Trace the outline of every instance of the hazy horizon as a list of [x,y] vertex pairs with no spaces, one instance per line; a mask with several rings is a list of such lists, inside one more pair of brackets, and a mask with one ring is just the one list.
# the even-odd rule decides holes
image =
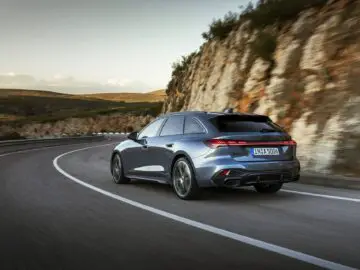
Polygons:
[[47,90],[56,89],[66,93],[95,92],[142,92],[165,88],[171,74],[171,65],[181,57],[198,49],[203,42],[201,33],[208,30],[208,26],[214,18],[220,18],[229,11],[239,11],[239,5],[246,5],[249,1],[241,0],[175,1],[153,0],[124,1],[108,0],[103,1],[67,0],[57,1],[35,0],[0,0],[0,25],[4,37],[0,45],[0,88],[9,87]]

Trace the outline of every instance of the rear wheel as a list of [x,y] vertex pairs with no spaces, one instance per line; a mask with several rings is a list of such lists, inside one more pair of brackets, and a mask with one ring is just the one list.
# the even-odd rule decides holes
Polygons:
[[254,186],[256,191],[260,193],[275,193],[279,191],[282,187],[282,183],[276,183],[274,184],[255,184]]
[[125,184],[130,182],[130,179],[124,176],[123,167],[123,166],[120,154],[116,153],[114,155],[112,159],[111,168],[111,172],[113,177],[113,181],[117,184]]
[[172,169],[172,180],[173,188],[175,192],[178,197],[184,200],[189,200],[198,198],[199,194],[199,189],[192,167],[189,162],[186,158],[179,158],[175,163]]

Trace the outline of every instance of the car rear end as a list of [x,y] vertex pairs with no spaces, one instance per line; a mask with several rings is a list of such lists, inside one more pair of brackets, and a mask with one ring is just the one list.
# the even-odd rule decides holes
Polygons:
[[290,135],[270,120],[267,116],[257,115],[225,114],[217,115],[209,115],[207,121],[211,137],[207,138],[203,143],[208,149],[207,153],[200,158],[195,160],[198,181],[201,186],[206,186],[210,178],[211,180],[210,185],[233,187],[237,187],[253,185],[266,184],[282,183],[298,181],[300,172],[300,164],[296,157],[296,142],[292,139]]

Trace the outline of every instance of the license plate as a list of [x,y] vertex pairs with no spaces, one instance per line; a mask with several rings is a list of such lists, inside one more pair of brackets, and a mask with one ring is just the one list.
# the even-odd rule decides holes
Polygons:
[[256,156],[278,156],[280,153],[278,148],[254,148],[253,151],[253,155]]

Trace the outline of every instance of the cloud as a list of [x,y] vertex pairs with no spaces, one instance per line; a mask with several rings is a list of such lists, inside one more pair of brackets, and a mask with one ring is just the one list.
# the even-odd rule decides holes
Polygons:
[[106,85],[110,85],[115,86],[115,85],[122,86],[126,86],[126,85],[131,83],[131,80],[127,79],[123,79],[111,78],[112,79],[108,79]]
[[25,84],[31,85],[35,83],[36,82],[35,78],[29,75],[17,74],[16,74],[12,72],[6,74],[0,75],[0,86],[5,85],[5,86],[18,85],[27,85]]
[[29,75],[23,74],[16,74],[11,72],[1,75],[0,76],[0,88],[15,88],[37,90],[46,90],[64,93],[78,94],[110,92],[142,92],[152,90],[149,86],[140,81],[134,81],[127,79],[120,79],[114,78],[108,79],[105,83],[86,81],[79,81],[72,77],[59,74],[54,75],[50,80],[38,80]]

